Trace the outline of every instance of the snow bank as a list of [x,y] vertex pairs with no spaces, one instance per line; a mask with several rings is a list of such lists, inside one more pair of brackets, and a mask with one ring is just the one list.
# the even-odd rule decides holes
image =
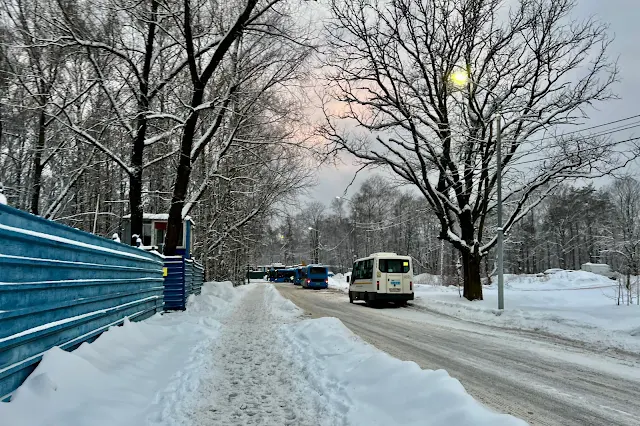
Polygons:
[[474,400],[464,389],[458,380],[451,378],[445,370],[422,370],[416,363],[399,360],[365,343],[352,333],[336,318],[320,318],[283,326],[282,337],[287,343],[285,349],[303,371],[316,391],[329,400],[328,405],[340,407],[345,414],[349,425],[419,425],[423,426],[434,425],[456,426],[460,425],[489,426],[527,425],[525,422],[508,415],[495,413]]
[[416,298],[414,305],[426,307],[432,310],[470,321],[505,327],[541,331],[572,339],[584,341],[605,348],[611,347],[633,351],[640,351],[640,306],[617,306],[615,299],[617,283],[606,277],[589,272],[577,271],[554,270],[542,275],[505,275],[505,309],[503,313],[497,309],[497,286],[495,282],[491,285],[483,288],[484,300],[471,302],[459,297],[457,287],[446,287],[422,285],[415,285]]
[[281,318],[293,318],[299,316],[303,312],[301,309],[288,299],[284,298],[272,284],[268,284],[266,287],[266,300],[274,314]]
[[440,285],[441,281],[441,276],[429,274],[427,273],[422,273],[424,274],[419,274],[414,276],[413,281],[414,284]]
[[246,292],[246,288],[241,287],[234,289],[230,283],[206,283],[203,287],[203,295],[190,298],[188,311],[154,316],[146,321],[133,323],[126,320],[123,326],[111,328],[91,344],[85,343],[72,353],[55,348],[47,351],[36,369],[15,393],[10,403],[0,403],[0,425],[5,426],[29,426],[48,425],[85,426],[142,425],[161,421],[180,404],[189,399],[189,393],[199,385],[201,367],[210,355],[210,347],[218,336],[221,325],[219,321]]
[[349,285],[346,281],[346,276],[351,274],[349,273],[345,275],[341,274],[338,274],[328,278],[328,287],[334,289],[346,292],[348,292]]
[[200,297],[193,295],[189,296],[187,311],[195,313],[213,315],[224,315],[231,309],[235,301],[243,295],[247,288],[246,286],[234,288],[233,283],[228,282],[208,282],[203,284]]

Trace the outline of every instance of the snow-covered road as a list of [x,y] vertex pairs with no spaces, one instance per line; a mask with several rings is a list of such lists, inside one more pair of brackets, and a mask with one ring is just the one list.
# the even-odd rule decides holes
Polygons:
[[435,369],[444,368],[454,377],[460,380],[470,394],[491,408],[523,418],[534,425],[640,425],[640,405],[634,402],[640,400],[640,357],[618,353],[607,354],[591,352],[579,345],[529,332],[502,329],[465,322],[441,315],[409,308],[370,309],[358,304],[350,305],[346,294],[333,291],[307,291],[287,284],[277,285],[281,293],[314,317],[330,316],[339,318],[346,326],[370,343],[399,359],[415,361],[421,368]]

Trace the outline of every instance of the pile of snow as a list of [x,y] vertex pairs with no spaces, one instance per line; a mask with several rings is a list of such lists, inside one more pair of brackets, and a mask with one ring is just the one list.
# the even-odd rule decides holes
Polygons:
[[338,274],[328,278],[328,287],[334,289],[346,292],[348,292],[349,285],[346,281],[346,277],[351,275],[351,272],[346,274]]
[[471,302],[459,296],[458,287],[448,287],[421,285],[415,285],[416,299],[413,303],[435,311],[466,320],[498,326],[531,330],[540,330],[563,337],[587,342],[603,348],[611,347],[634,351],[640,350],[640,306],[616,306],[617,282],[592,272],[579,271],[553,270],[541,275],[505,275],[505,311],[497,310],[497,284],[494,278],[492,285],[483,287],[484,300]]
[[233,289],[230,283],[206,283],[203,287],[203,295],[191,298],[188,311],[157,315],[143,322],[130,323],[127,319],[122,327],[112,327],[91,344],[85,343],[73,352],[66,352],[56,347],[47,351],[39,365],[14,394],[10,403],[0,403],[0,424],[10,426],[27,426],[50,425],[80,426],[145,425],[151,416],[157,417],[189,398],[188,394],[199,384],[201,367],[210,355],[210,348],[219,334],[221,326],[219,321],[246,292],[246,288]]
[[288,299],[283,298],[273,285],[267,285],[265,297],[274,313],[281,318],[294,318],[300,315],[303,311]]
[[340,407],[346,414],[347,424],[360,425],[472,425],[477,426],[526,425],[525,422],[508,415],[495,413],[474,400],[465,390],[458,380],[451,378],[445,370],[423,370],[413,362],[401,361],[365,343],[352,333],[336,318],[320,318],[283,326],[282,337],[286,343],[284,350],[288,351],[290,356],[303,371],[314,390],[328,399],[327,405]]
[[441,277],[442,276],[425,273],[421,274],[419,274],[414,276],[413,281],[414,284],[438,285],[442,284],[441,283]]
[[187,310],[194,313],[213,315],[212,314],[224,315],[229,311],[236,300],[244,294],[245,287],[234,288],[233,283],[228,282],[214,282],[204,283],[201,291],[201,295],[197,296],[193,295],[189,296]]

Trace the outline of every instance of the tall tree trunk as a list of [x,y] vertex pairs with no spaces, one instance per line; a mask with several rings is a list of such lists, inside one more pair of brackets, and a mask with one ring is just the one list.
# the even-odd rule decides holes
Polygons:
[[180,156],[179,161],[169,215],[164,251],[164,255],[175,255],[178,244],[179,231],[182,226],[182,211],[186,197],[191,171],[191,155],[192,145],[199,114],[198,110],[194,109],[201,104],[204,94],[204,86],[198,85],[193,94],[191,104],[194,110],[187,120],[182,134]]
[[477,255],[464,250],[460,252],[462,255],[464,287],[462,296],[469,300],[483,300],[481,277],[480,272],[481,258]]
[[42,173],[44,166],[42,163],[42,157],[45,146],[46,137],[45,130],[45,119],[46,119],[44,107],[42,107],[39,114],[38,131],[38,135],[33,163],[34,172],[31,199],[30,212],[35,215],[39,215],[39,204],[42,182]]
[[[191,23],[191,7],[190,0],[184,0],[184,34],[193,91],[191,106],[193,110],[186,121],[181,138],[180,158],[174,186],[165,240],[164,255],[175,255],[178,242],[178,236],[179,230],[182,225],[182,212],[189,184],[191,171],[191,154],[196,127],[199,117],[199,107],[203,101],[205,87],[233,43],[241,34],[245,23],[249,20],[258,0],[247,0],[245,7],[219,44],[201,75],[198,75]],[[199,149],[204,149],[204,143]],[[224,114],[223,110],[218,114]]]
[[477,252],[477,248],[473,245],[476,238],[470,210],[463,210],[459,217],[462,240],[466,242],[466,246],[472,248],[470,249],[464,247],[458,248],[462,255],[464,287],[463,296],[470,301],[483,299],[481,279],[481,256]]
[[[137,124],[137,133],[134,141],[131,159],[132,172],[129,176],[129,202],[131,213],[131,235],[139,235],[142,240],[143,234],[143,201],[142,197],[143,181],[143,165],[144,143],[147,127],[147,120],[145,112],[148,107],[148,102],[145,95],[140,103]],[[135,237],[131,241],[124,243],[135,245]]]
[[132,235],[139,235],[142,240],[143,218],[142,191],[142,173],[134,169],[134,173],[129,176],[129,195],[130,213],[131,217],[130,221],[131,225],[131,231],[132,241],[123,241],[123,243],[134,245],[136,244],[136,240]]
[[[149,109],[149,77],[151,70],[151,62],[153,55],[153,45],[155,37],[155,32],[157,24],[157,12],[159,5],[158,0],[151,0],[151,12],[147,36],[145,44],[145,54],[142,75],[139,85],[140,93],[138,101],[137,130],[131,157],[132,174],[130,176],[129,199],[131,214],[131,235],[138,234],[142,239],[143,225],[143,212],[142,197],[144,146],[148,124],[147,113]],[[133,238],[128,244],[135,245],[135,241]]]

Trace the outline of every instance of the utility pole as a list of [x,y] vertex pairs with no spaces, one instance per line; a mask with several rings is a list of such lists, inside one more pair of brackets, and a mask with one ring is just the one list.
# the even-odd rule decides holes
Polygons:
[[498,231],[497,237],[498,263],[497,267],[498,271],[498,309],[503,310],[504,308],[504,288],[503,265],[503,241],[504,233],[502,219],[502,191],[501,160],[502,162],[501,147],[502,129],[501,116],[497,115],[495,119],[497,128],[496,149],[496,159],[497,165],[496,169],[497,177],[497,233]]
[[319,262],[319,232],[317,228],[309,227],[308,228],[309,231],[314,231],[314,237],[312,241],[313,246],[312,251],[313,263],[318,264]]
[[99,211],[100,199],[100,195],[98,192],[97,196],[96,207],[94,218],[93,227],[93,234],[96,234],[97,227],[97,223]]
[[444,268],[444,240],[441,240],[440,261],[440,285],[443,286],[445,285]]
[[317,264],[319,264],[319,232],[317,228],[315,230],[315,243],[314,262]]

